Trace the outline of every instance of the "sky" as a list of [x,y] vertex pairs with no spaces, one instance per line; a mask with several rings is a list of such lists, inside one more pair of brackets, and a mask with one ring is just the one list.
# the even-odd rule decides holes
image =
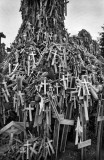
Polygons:
[[[76,35],[82,29],[86,29],[91,35],[93,39],[97,39],[98,36],[99,38],[99,32],[103,31],[102,30],[101,27],[104,23],[104,0],[70,0],[67,7],[67,15],[65,18],[65,26],[67,29],[70,34],[71,32],[71,35]],[[2,43],[6,43],[6,46],[9,47],[10,45],[14,40],[17,34],[21,24],[22,23],[21,14],[19,11],[20,7],[20,4],[21,0],[0,0],[0,32],[2,32],[6,35],[6,39],[2,39]]]

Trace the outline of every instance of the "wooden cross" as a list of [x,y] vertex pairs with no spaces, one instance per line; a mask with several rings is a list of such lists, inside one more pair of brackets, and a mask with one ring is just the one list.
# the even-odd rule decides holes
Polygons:
[[35,54],[33,52],[33,50],[31,54],[28,55],[32,56],[33,62],[33,69],[36,68],[36,62],[34,56]]
[[104,104],[104,100],[103,98],[101,103],[103,103],[99,105],[99,111],[97,119],[98,122],[100,122],[104,121],[103,109],[104,111],[102,104]]
[[32,120],[32,110],[33,110],[35,109],[30,107],[32,106],[29,104],[29,107],[24,109],[25,110],[29,111],[29,116],[31,122]]
[[24,146],[20,148],[20,152],[22,155],[22,160],[24,160],[24,153],[26,153]]
[[44,109],[44,99],[45,98],[41,97],[41,101],[39,103],[40,107],[39,114],[39,116]]
[[54,54],[53,60],[52,61],[52,65],[54,65],[56,59],[57,51],[57,49]]
[[39,154],[38,153],[35,149],[37,145],[37,142],[34,142],[33,147],[30,147],[31,152],[30,156],[31,158],[34,152],[35,155]]
[[24,102],[23,97],[25,94],[20,91],[18,91],[18,94],[20,98],[21,104],[24,105]]
[[63,68],[61,62],[58,67],[59,67],[59,77],[60,79],[62,68]]
[[59,95],[59,91],[60,85],[59,87],[58,83],[56,83],[56,88],[57,96]]
[[78,116],[77,121],[77,125],[75,131],[76,129],[76,132],[75,145],[79,144],[78,143],[78,138],[80,134],[80,137],[83,131],[83,129],[80,123],[80,118]]
[[74,107],[76,110],[76,98],[78,94],[78,91],[71,91],[70,97],[70,101],[74,101]]
[[66,90],[67,89],[67,85],[66,80],[68,81],[68,78],[65,78],[65,75],[62,75],[62,79],[59,81],[63,81],[64,89]]
[[27,153],[26,151],[27,155],[27,159],[29,159],[29,149],[31,144],[30,144],[28,140],[27,139],[27,143],[23,145],[25,146],[23,147],[27,147]]
[[42,83],[40,84],[44,86],[44,93],[46,96],[47,91],[46,93],[46,85],[47,87],[48,83],[46,83],[46,77],[44,77],[44,82],[40,82]]
[[7,96],[11,97],[10,96],[7,86],[7,85],[4,79],[3,81],[4,86]]
[[53,96],[53,88],[51,83],[49,86],[49,91]]
[[86,140],[86,128],[87,124],[85,118],[85,113],[83,105],[83,103],[79,106],[80,108],[80,116],[81,124],[83,128],[83,133],[82,131],[81,140],[79,144],[78,142],[78,148],[80,149],[81,147],[81,160],[86,160],[86,147],[90,145],[91,145],[91,140]]

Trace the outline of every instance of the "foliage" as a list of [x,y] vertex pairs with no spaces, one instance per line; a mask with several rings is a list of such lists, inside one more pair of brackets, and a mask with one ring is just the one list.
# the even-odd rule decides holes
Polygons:
[[102,26],[102,30],[103,29],[101,33],[100,34],[100,48],[102,57],[104,57],[104,26]]

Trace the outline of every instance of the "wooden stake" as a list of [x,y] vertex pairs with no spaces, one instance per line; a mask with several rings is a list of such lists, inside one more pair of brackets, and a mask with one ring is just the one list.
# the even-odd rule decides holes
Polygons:
[[[64,152],[65,150],[67,138],[68,132],[70,126],[64,125],[62,133],[61,143],[60,147],[60,151]],[[73,104],[70,102],[67,107],[66,115],[66,119],[71,119],[72,117],[72,110]]]

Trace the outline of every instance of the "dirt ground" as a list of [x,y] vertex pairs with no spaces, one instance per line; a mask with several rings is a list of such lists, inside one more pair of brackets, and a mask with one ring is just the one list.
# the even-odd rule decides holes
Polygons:
[[[74,145],[76,144],[69,142],[68,143],[66,147],[66,150],[63,154],[62,152],[58,158],[58,160],[81,160],[81,150],[78,150],[77,146]],[[88,147],[87,146],[86,153],[86,157],[87,155],[86,159],[89,160],[96,160],[96,147],[94,144],[92,145]]]

